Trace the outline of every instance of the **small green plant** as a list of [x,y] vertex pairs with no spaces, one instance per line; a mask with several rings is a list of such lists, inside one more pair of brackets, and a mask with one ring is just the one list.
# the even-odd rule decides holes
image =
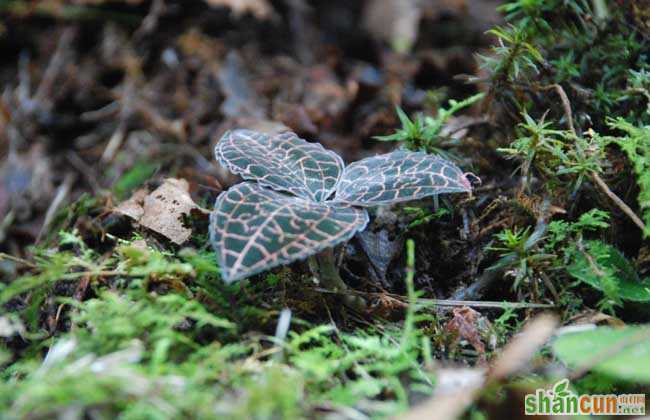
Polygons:
[[442,129],[447,121],[456,113],[462,109],[472,105],[484,97],[483,92],[469,97],[461,101],[449,100],[448,108],[440,108],[434,117],[418,114],[411,120],[401,108],[397,107],[396,112],[401,123],[402,127],[396,130],[393,134],[385,136],[376,136],[375,139],[382,141],[390,141],[403,143],[407,149],[415,151],[422,151],[428,153],[438,154],[448,159],[452,157],[446,150],[452,143],[451,138],[441,135]]
[[[208,261],[209,253],[181,252],[183,260],[192,262],[194,277],[185,281],[187,288],[164,288],[161,282],[171,274],[183,275],[187,264],[124,241],[111,258],[111,290],[98,286],[95,296],[85,301],[56,297],[57,302],[72,310],[62,312],[71,329],[46,339],[19,331],[23,340],[34,340],[34,344],[15,361],[0,341],[0,410],[6,418],[57,418],[73,410],[83,416],[138,418],[221,417],[238,419],[257,418],[306,418],[322,407],[362,407],[371,416],[393,416],[408,409],[410,396],[415,392],[431,394],[434,383],[431,349],[427,330],[416,325],[426,319],[413,284],[415,257],[413,240],[407,242],[407,284],[409,307],[405,323],[382,322],[381,326],[352,331],[341,331],[331,324],[316,325],[297,319],[285,340],[259,334],[259,323],[255,324],[255,334],[248,334],[241,322],[234,324],[230,319],[239,316],[229,303],[216,307],[202,292],[202,286],[193,283],[204,276],[214,279],[218,270]],[[87,247],[76,234],[63,234],[66,243],[82,253]],[[121,278],[134,271],[147,277]],[[278,312],[266,309],[263,316],[274,318]],[[19,320],[13,316],[10,323],[19,330]],[[49,349],[44,360],[41,351],[45,348]]]
[[[552,272],[559,273],[574,277],[571,268],[577,257],[576,250],[585,243],[584,236],[589,233],[608,227],[608,214],[597,208],[583,214],[574,223],[560,220],[549,222],[539,222],[533,231],[528,227],[524,229],[506,229],[496,235],[497,245],[491,247],[492,250],[499,252],[500,258],[489,269],[494,270],[502,270],[514,277],[513,288],[517,291],[525,283],[531,287],[535,295],[539,295],[537,283],[541,281],[557,300],[561,299],[550,279],[558,274],[552,276],[548,274]],[[585,283],[602,290],[594,281]]]
[[539,122],[535,120],[527,113],[522,114],[524,121],[518,125],[518,138],[506,148],[496,149],[510,158],[515,158],[523,162],[517,169],[523,177],[526,188],[529,184],[533,167],[539,171],[545,178],[550,178],[556,175],[557,168],[561,163],[562,158],[566,159],[564,138],[566,134],[564,131],[552,129],[552,123],[547,121],[542,118]]
[[550,108],[552,119],[561,118],[563,108],[558,106],[554,92],[561,83],[571,103],[579,126],[592,126],[600,132],[605,117],[624,116],[636,125],[649,122],[647,86],[648,78],[643,74],[647,68],[647,38],[631,24],[625,7],[613,6],[604,1],[562,0],[512,0],[499,7],[505,14],[509,25],[489,32],[497,37],[498,44],[489,56],[481,56],[482,66],[489,71],[490,94],[488,98],[489,103],[494,97],[505,109],[507,114],[514,117],[520,112],[538,110],[540,114]]
[[551,61],[551,64],[555,67],[556,73],[554,81],[558,83],[564,82],[573,78],[576,78],[580,76],[580,69],[578,64],[575,59],[573,51],[570,51],[556,59]]
[[122,241],[113,254],[101,257],[87,246],[76,231],[59,233],[61,249],[34,249],[34,262],[30,263],[30,273],[17,278],[8,284],[0,284],[0,306],[28,292],[31,293],[28,305],[20,311],[26,319],[30,331],[35,331],[38,323],[38,308],[57,283],[68,281],[76,281],[87,278],[93,281],[100,278],[111,277],[119,279],[129,279],[160,282],[169,281],[181,286],[183,279],[191,277],[195,274],[193,266],[162,252],[151,249],[144,249],[134,246],[128,241]]
[[437,208],[436,210],[432,212],[424,208],[420,207],[405,207],[404,212],[410,216],[411,220],[408,226],[409,229],[413,229],[417,227],[431,222],[431,221],[439,219],[451,213],[449,209],[442,207]]
[[547,224],[541,223],[532,231],[528,228],[522,230],[514,229],[506,229],[495,236],[499,244],[490,249],[500,252],[500,259],[489,269],[502,269],[514,276],[513,288],[520,289],[524,281],[535,289],[537,279],[542,279],[547,287],[558,297],[547,273],[563,273],[566,277],[579,280],[569,286],[574,288],[581,285],[587,285],[601,292],[603,297],[598,304],[599,310],[613,313],[616,306],[622,306],[626,302],[650,302],[650,278],[641,279],[633,266],[621,252],[614,247],[599,240],[587,239],[586,236],[609,226],[607,213],[597,208],[582,214],[575,222],[557,220]]
[[523,22],[516,26],[512,25],[502,28],[497,27],[487,32],[496,37],[498,41],[498,45],[493,48],[493,56],[478,56],[481,60],[481,66],[491,73],[492,91],[496,91],[500,86],[504,86],[511,82],[522,78],[526,80],[539,72],[539,64],[543,62],[544,58],[539,50],[532,42],[531,35]]
[[512,288],[517,291],[525,280],[530,281],[534,288],[536,284],[536,274],[553,259],[553,255],[542,252],[539,247],[539,243],[543,238],[546,228],[545,224],[540,224],[535,230],[531,231],[529,227],[522,230],[516,229],[506,229],[495,235],[499,245],[489,248],[500,253],[500,257],[498,261],[490,267],[491,270],[500,269],[506,270],[514,276]]
[[605,159],[605,147],[607,143],[603,137],[595,133],[585,137],[577,137],[570,131],[553,129],[551,123],[545,121],[543,116],[539,122],[523,112],[524,122],[519,124],[519,136],[509,147],[497,149],[509,157],[522,161],[518,169],[523,176],[524,186],[528,188],[533,169],[554,187],[565,185],[566,181],[562,176],[568,176],[571,183],[570,193],[575,193],[592,174],[602,172],[603,163]]
[[577,221],[571,222],[560,220],[550,222],[548,226],[548,235],[545,246],[545,249],[550,252],[559,249],[564,246],[567,241],[575,242],[581,240],[586,232],[592,232],[609,227],[608,221],[610,217],[608,213],[599,209],[593,209],[580,215]]
[[339,156],[317,144],[309,143],[289,132],[271,136],[247,130],[236,130],[225,134],[215,149],[216,159],[233,172],[242,175],[245,179],[257,181],[241,183],[219,196],[211,217],[210,236],[225,282],[233,282],[279,265],[321,253],[312,262],[313,269],[326,286],[336,289],[345,289],[345,285],[338,275],[331,252],[332,247],[352,237],[356,232],[365,229],[369,217],[364,207],[402,202],[448,192],[471,192],[470,183],[457,166],[439,157],[419,152],[399,151],[362,160],[345,167]]
[[563,270],[570,276],[580,281],[572,286],[586,284],[602,292],[605,296],[598,304],[600,310],[614,313],[614,306],[622,306],[624,301],[648,301],[650,290],[645,290],[648,285],[647,281],[639,279],[635,271],[625,257],[616,248],[601,241],[584,238],[589,234],[607,228],[609,224],[609,214],[599,209],[594,209],[583,214],[574,222],[554,221],[549,224],[547,237],[544,249],[550,253],[555,253],[557,257],[554,266]]
[[589,285],[602,292],[604,296],[598,305],[600,310],[613,313],[615,306],[623,306],[623,301],[634,302],[650,302],[650,278],[641,279],[632,265],[619,250],[608,244],[595,240],[579,242],[572,248],[570,257],[571,263],[567,268],[567,272],[572,276],[582,282]]

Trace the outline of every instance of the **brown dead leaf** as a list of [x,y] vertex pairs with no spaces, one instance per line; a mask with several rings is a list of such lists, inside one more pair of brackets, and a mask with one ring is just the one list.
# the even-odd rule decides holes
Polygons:
[[485,347],[482,341],[481,331],[483,328],[478,324],[483,321],[480,313],[466,306],[459,308],[453,308],[453,317],[445,326],[445,330],[453,335],[453,339],[452,346],[457,346],[460,340],[467,340],[479,354],[479,359],[481,362],[485,360]]
[[207,4],[213,7],[226,7],[232,10],[233,14],[238,17],[246,13],[250,13],[258,19],[262,20],[269,19],[273,13],[273,7],[265,0],[205,0]]
[[140,220],[144,213],[143,205],[145,197],[148,195],[148,190],[144,189],[139,189],[127,200],[121,203],[113,210],[129,217],[137,221]]
[[179,245],[188,240],[191,234],[191,230],[183,225],[182,217],[199,208],[193,201],[189,194],[189,185],[185,179],[167,178],[164,183],[150,194],[145,190],[136,191],[133,196],[118,206],[115,211],[133,219],[141,225],[162,235]]
[[623,321],[618,318],[603,313],[595,310],[587,309],[569,319],[568,324],[571,325],[583,325],[587,324],[600,325],[605,325],[613,327],[621,327],[625,325]]

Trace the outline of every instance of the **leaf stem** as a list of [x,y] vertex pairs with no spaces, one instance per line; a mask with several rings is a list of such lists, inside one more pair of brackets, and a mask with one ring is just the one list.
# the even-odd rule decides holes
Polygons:
[[[308,259],[310,269],[314,275],[325,288],[341,292],[345,292],[350,290],[340,276],[339,271],[335,263],[333,248],[329,248],[313,256]],[[367,308],[365,300],[359,296],[351,294],[343,294],[343,303],[350,308],[363,313]]]

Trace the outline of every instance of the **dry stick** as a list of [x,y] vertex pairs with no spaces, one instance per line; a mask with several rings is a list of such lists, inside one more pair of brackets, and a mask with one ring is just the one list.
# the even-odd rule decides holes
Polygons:
[[501,353],[492,363],[490,370],[484,375],[477,371],[480,377],[476,380],[463,383],[452,392],[440,392],[399,417],[408,420],[420,420],[429,419],[452,420],[460,418],[476,398],[480,395],[481,391],[525,369],[539,349],[549,340],[557,326],[558,321],[554,316],[547,314],[542,314],[527,323],[521,332],[508,343]]
[[117,128],[111,137],[101,157],[101,162],[106,163],[112,161],[123,142],[126,136],[127,128],[127,120],[132,112],[133,102],[135,93],[135,82],[132,75],[128,75],[127,80],[123,86],[122,94],[121,98],[119,120]]
[[142,21],[140,27],[134,32],[133,39],[137,41],[141,39],[145,36],[153,32],[156,28],[161,16],[166,12],[166,6],[163,0],[154,0],[151,5],[150,9],[148,13]]
[[[436,299],[418,298],[418,302],[424,306],[430,305],[432,306],[451,307],[464,306],[503,309],[551,309],[558,306],[554,304],[532,303],[525,302],[491,301],[463,300],[453,299]],[[391,298],[406,306],[408,297],[389,293],[377,292],[366,292],[351,290],[340,291],[316,287],[310,289],[320,293],[345,295],[352,294],[369,298],[382,296]]]
[[570,130],[573,134],[577,136],[573,123],[572,111],[569,99],[561,85],[557,84],[551,84],[553,85],[545,86],[541,87],[542,90],[547,90],[554,89],[557,93],[561,100],[563,107],[568,126]]
[[70,50],[70,46],[74,37],[74,30],[71,28],[66,28],[59,39],[57,45],[55,52],[52,56],[34,96],[34,100],[38,103],[42,103],[51,93],[55,82],[64,67],[66,57]]
[[556,304],[529,303],[527,302],[514,302],[484,301],[455,300],[447,299],[449,300],[439,299],[427,299],[421,298],[417,300],[423,304],[428,304],[436,306],[451,307],[462,306],[503,309],[548,309],[555,308]]
[[42,236],[52,222],[56,213],[67,197],[76,179],[76,175],[72,173],[68,173],[65,177],[64,180],[57,190],[56,194],[46,213],[44,221],[35,241],[36,243],[40,242]]
[[0,261],[6,260],[15,262],[26,266],[30,268],[36,268],[35,264],[25,259],[11,255],[6,253],[0,252]]
[[[613,192],[603,180],[597,172],[593,171],[590,174],[592,179],[596,184],[644,233],[646,230],[646,226],[643,221],[639,218],[629,206]],[[573,124],[573,120],[571,106],[568,97],[560,84],[555,84],[542,88],[546,90],[555,89],[559,96],[563,105],[565,116],[570,130],[576,137],[578,136]]]
[[71,165],[79,172],[83,174],[93,190],[96,195],[100,195],[103,189],[97,177],[94,169],[84,162],[81,158],[75,151],[71,150],[66,154],[66,158]]
[[592,178],[605,194],[609,196],[626,215],[644,232],[646,231],[646,226],[642,220],[637,216],[629,206],[625,203],[614,193],[613,193],[602,179],[596,172],[592,172]]

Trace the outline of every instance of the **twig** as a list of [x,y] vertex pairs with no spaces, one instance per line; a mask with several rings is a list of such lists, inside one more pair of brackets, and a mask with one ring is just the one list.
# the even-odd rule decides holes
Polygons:
[[42,236],[52,222],[56,213],[61,205],[67,198],[71,188],[76,179],[76,175],[73,173],[69,173],[65,176],[64,180],[57,190],[56,194],[46,213],[44,221],[35,241],[36,243],[40,242]]
[[66,57],[71,50],[70,45],[74,37],[74,30],[71,28],[66,28],[58,40],[56,50],[52,56],[33,98],[36,103],[41,104],[51,93],[55,82],[64,66]]
[[96,195],[100,195],[100,194],[103,189],[100,184],[95,173],[94,169],[87,164],[81,158],[75,151],[71,150],[66,154],[66,158],[71,165],[81,173],[82,173],[90,185]]
[[159,22],[160,18],[166,11],[166,6],[163,0],[154,0],[151,5],[148,13],[142,21],[140,27],[134,32],[133,39],[137,41],[141,39],[145,36],[153,32],[156,28]]
[[570,130],[576,137],[577,135],[573,122],[573,118],[572,114],[571,105],[567,95],[561,85],[557,84],[553,84],[546,86],[541,86],[540,89],[547,90],[554,89],[557,93],[562,103],[565,115],[566,120]]
[[138,112],[145,119],[157,130],[164,134],[175,137],[185,142],[187,135],[184,124],[182,120],[170,120],[163,116],[148,103],[139,99],[135,99],[133,102],[134,111]]
[[628,205],[624,202],[613,192],[596,172],[592,172],[591,175],[596,184],[606,195],[612,199],[617,206],[644,232],[646,232],[646,226],[642,220],[638,217]]
[[[610,189],[597,172],[593,171],[590,174],[592,179],[596,184],[643,232],[646,232],[646,226],[642,220],[637,216],[631,208]],[[574,127],[571,106],[568,97],[561,85],[557,84],[552,85],[541,88],[544,89],[555,89],[559,96],[562,102],[566,119],[570,130],[574,136],[579,137]]]
[[20,108],[28,112],[33,108],[30,98],[31,92],[31,75],[29,69],[30,58],[28,52],[21,52],[18,63],[18,85],[16,89],[16,95]]
[[98,109],[94,110],[87,111],[80,114],[80,119],[85,122],[92,122],[101,120],[105,118],[111,117],[120,112],[120,105],[119,101],[114,101]]
[[[473,307],[493,308],[498,309],[551,309],[557,306],[554,304],[549,304],[522,302],[511,302],[463,300],[449,299],[434,299],[418,298],[418,303],[426,305],[446,307],[466,306]],[[353,290],[339,291],[321,288],[310,288],[310,290],[316,291],[321,293],[347,295],[352,294],[369,297],[387,296],[400,302],[406,304],[408,298],[404,296],[381,292],[365,292]]]
[[124,85],[122,98],[120,104],[121,106],[118,125],[115,131],[111,137],[101,157],[101,162],[106,163],[112,161],[123,142],[126,135],[127,127],[127,121],[132,112],[132,106],[135,87],[135,83],[132,77],[130,75]]
[[0,253],[0,261],[5,260],[13,261],[31,268],[36,268],[35,264],[25,259],[1,252]]
[[7,236],[7,230],[12,226],[15,219],[15,209],[10,209],[2,220],[0,220],[0,243],[4,243]]
[[549,309],[557,307],[553,304],[547,304],[523,302],[514,302],[482,301],[445,300],[435,299],[424,299],[420,298],[419,301],[420,302],[437,306],[450,307],[460,306],[479,307],[487,308],[508,309]]

